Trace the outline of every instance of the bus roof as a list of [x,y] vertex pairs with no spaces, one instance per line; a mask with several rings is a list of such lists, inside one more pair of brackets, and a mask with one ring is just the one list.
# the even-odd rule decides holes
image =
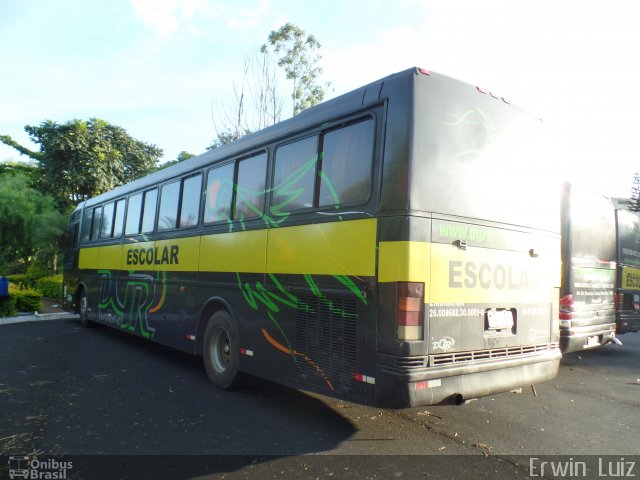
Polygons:
[[[183,176],[219,162],[251,153],[262,147],[296,133],[301,132],[357,110],[378,104],[390,97],[409,96],[413,94],[404,87],[410,78],[425,75],[450,81],[463,85],[469,85],[464,82],[447,76],[416,67],[412,67],[385,77],[303,111],[298,115],[256,132],[247,135],[230,143],[206,152],[123,185],[80,203],[77,208],[94,205],[160,184],[168,180]],[[519,108],[511,104],[510,108]]]
[[263,146],[293,133],[313,127],[327,120],[369,105],[379,103],[382,84],[398,78],[418,75],[424,70],[414,67],[388,76],[310,108],[293,117],[261,130],[247,135],[230,143],[206,152],[118,187],[81,203],[78,207],[89,206],[153,186],[175,177],[179,177],[226,159],[247,154]]

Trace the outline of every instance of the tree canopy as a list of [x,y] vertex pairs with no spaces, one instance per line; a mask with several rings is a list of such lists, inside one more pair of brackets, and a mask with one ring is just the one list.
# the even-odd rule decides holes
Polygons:
[[31,187],[31,178],[21,173],[0,175],[0,242],[0,273],[5,273],[16,268],[19,264],[26,265],[33,257],[51,258],[57,248],[57,239],[63,232],[68,218],[57,209],[53,198]]
[[97,118],[92,118],[87,121],[75,119],[62,124],[49,120],[44,121],[38,126],[26,126],[25,130],[33,142],[40,145],[39,151],[35,152],[20,145],[7,135],[0,136],[0,141],[36,161],[40,171],[39,182],[43,191],[50,193],[56,200],[61,208],[67,208],[81,201],[112,189],[147,174],[155,168],[163,151],[154,145],[131,138],[124,129]]
[[640,172],[635,172],[632,183],[630,201],[628,209],[635,212],[640,212]]
[[[214,127],[217,135],[207,149],[211,150],[232,142],[241,137],[279,122],[282,118],[282,111],[287,95],[291,100],[292,114],[296,115],[304,110],[321,102],[325,95],[325,89],[330,83],[320,84],[319,79],[322,72],[319,63],[322,57],[317,51],[322,47],[314,35],[306,34],[304,30],[290,22],[269,34],[267,41],[254,55],[245,58],[243,76],[240,82],[233,81],[233,97],[229,101],[218,106],[218,111],[214,118]],[[279,82],[282,78],[293,81],[290,95],[284,94]]]
[[7,176],[23,175],[29,178],[31,182],[35,182],[39,176],[39,172],[37,164],[32,162],[28,163],[20,162],[10,162],[8,161],[0,163],[0,176],[9,175]]
[[267,52],[271,46],[275,54],[281,55],[277,61],[278,66],[284,69],[286,78],[293,81],[292,99],[293,103],[293,114],[295,115],[306,109],[319,103],[324,99],[325,92],[323,87],[317,82],[323,70],[318,64],[322,57],[317,51],[322,47],[318,40],[311,34],[307,35],[303,29],[292,23],[287,23],[278,29],[273,31],[268,35],[268,44],[264,44],[261,48],[261,52]]
[[176,159],[168,161],[160,165],[155,169],[157,170],[161,170],[168,167],[176,164],[186,160],[195,156],[195,155],[190,153],[186,151],[181,151],[178,155]]
[[[205,148],[208,150],[212,150],[218,148],[222,146],[230,143],[236,140],[243,135],[236,133],[238,132],[233,132],[229,130],[225,130],[217,133],[216,137],[210,145]],[[246,133],[250,133],[248,130]]]

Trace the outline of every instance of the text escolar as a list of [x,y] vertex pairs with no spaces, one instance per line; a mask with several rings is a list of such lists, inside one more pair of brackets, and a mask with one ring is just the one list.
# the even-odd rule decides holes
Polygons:
[[179,248],[176,244],[171,246],[157,247],[152,247],[144,249],[128,249],[126,260],[127,265],[156,265],[179,264],[178,256],[179,252]]

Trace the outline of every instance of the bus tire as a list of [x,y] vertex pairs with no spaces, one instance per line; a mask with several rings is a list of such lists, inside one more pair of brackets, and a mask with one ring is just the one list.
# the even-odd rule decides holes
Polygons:
[[90,327],[90,322],[88,316],[88,299],[87,294],[85,289],[82,289],[79,299],[78,306],[78,311],[80,318],[80,324],[84,327]]
[[224,390],[233,388],[239,385],[240,376],[238,371],[240,350],[237,326],[228,312],[224,310],[217,310],[210,318],[206,327],[203,346],[203,362],[209,381],[218,388]]

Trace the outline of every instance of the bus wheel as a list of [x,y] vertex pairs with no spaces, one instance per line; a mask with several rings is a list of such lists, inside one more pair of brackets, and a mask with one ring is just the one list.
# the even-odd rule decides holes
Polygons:
[[228,312],[221,310],[214,313],[210,318],[206,328],[203,347],[203,359],[206,372],[211,383],[221,389],[229,389],[238,385],[239,343],[237,328]]
[[86,290],[83,289],[79,301],[78,312],[80,316],[80,324],[85,327],[89,327],[88,310],[88,301],[87,297]]

